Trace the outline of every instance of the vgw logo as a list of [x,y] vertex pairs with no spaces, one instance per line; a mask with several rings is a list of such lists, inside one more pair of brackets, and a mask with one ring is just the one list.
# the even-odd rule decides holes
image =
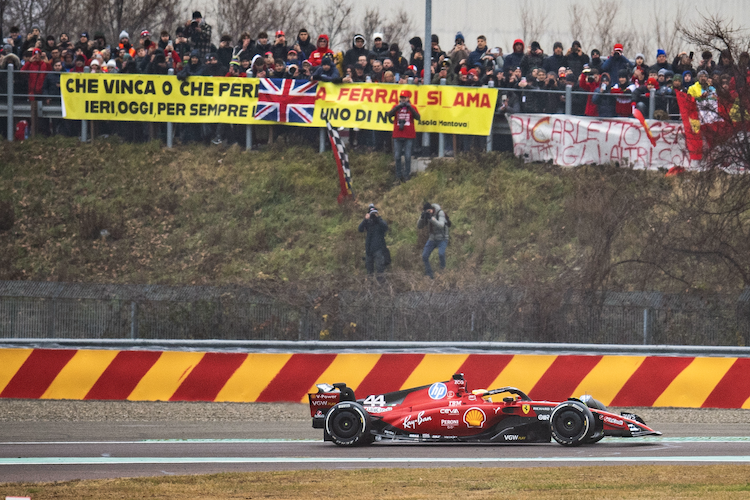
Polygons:
[[439,382],[431,385],[428,391],[428,394],[431,399],[436,400],[443,399],[447,394],[447,388],[445,384],[441,382]]

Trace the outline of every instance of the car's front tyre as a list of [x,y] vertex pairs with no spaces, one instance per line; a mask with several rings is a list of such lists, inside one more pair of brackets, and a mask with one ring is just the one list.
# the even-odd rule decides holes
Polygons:
[[568,400],[556,406],[553,410],[550,417],[550,428],[553,439],[562,445],[569,446],[575,446],[588,443],[594,435],[596,430],[596,424],[592,413],[586,405],[579,401],[575,400]]
[[355,402],[340,402],[333,407],[327,414],[325,422],[325,428],[327,433],[335,444],[341,446],[352,446],[370,444],[372,441],[370,420],[370,416],[361,405]]

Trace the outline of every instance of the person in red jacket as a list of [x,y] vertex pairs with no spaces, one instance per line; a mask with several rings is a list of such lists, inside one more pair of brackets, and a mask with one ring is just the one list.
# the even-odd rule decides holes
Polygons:
[[33,95],[41,95],[43,92],[43,86],[46,75],[41,72],[48,72],[52,70],[51,64],[47,61],[47,55],[40,48],[34,48],[30,60],[25,63],[21,69],[21,71],[29,71],[28,80],[28,91],[30,96],[30,100],[34,101]]
[[317,44],[317,48],[312,52],[308,58],[313,67],[316,67],[320,65],[325,55],[330,54],[332,58],[334,55],[334,53],[329,47],[329,38],[326,34],[322,34],[318,37]]
[[599,116],[597,105],[593,103],[592,99],[594,90],[599,86],[599,80],[600,78],[598,69],[593,68],[593,69],[584,67],[584,69],[579,78],[579,86],[582,91],[593,93],[588,96],[585,112],[585,116],[595,117]]
[[[420,120],[420,114],[410,103],[411,92],[407,90],[402,90],[399,96],[400,100],[399,104],[395,105],[387,114],[389,118],[394,116],[393,141],[393,145],[395,160],[395,172],[397,180],[404,182],[408,180],[411,172],[411,154],[414,140],[416,137],[415,120]],[[401,156],[403,151],[405,167],[402,171]]]

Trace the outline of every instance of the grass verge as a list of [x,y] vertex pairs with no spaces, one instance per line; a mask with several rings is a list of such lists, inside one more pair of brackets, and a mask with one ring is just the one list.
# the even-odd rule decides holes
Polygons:
[[149,478],[73,481],[50,483],[0,483],[0,495],[29,496],[35,499],[105,499],[138,498],[183,499],[193,498],[238,499],[290,499],[294,498],[337,499],[343,498],[380,499],[447,499],[532,498],[539,499],[582,498],[710,498],[723,499],[746,498],[750,495],[750,465],[676,466],[644,466],[627,466],[530,468],[468,468],[325,470],[237,473]]

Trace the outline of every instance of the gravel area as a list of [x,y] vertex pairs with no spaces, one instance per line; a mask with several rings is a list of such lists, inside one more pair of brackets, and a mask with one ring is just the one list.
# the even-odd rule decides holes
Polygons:
[[[64,422],[87,421],[95,422],[120,421],[166,422],[170,421],[191,422],[245,422],[306,421],[311,417],[307,404],[283,403],[240,403],[162,402],[96,401],[27,400],[0,399],[0,422],[42,422],[47,421]],[[611,408],[615,412],[630,411],[641,416],[647,423],[726,424],[747,424],[750,420],[750,410],[732,409],[656,408]]]

